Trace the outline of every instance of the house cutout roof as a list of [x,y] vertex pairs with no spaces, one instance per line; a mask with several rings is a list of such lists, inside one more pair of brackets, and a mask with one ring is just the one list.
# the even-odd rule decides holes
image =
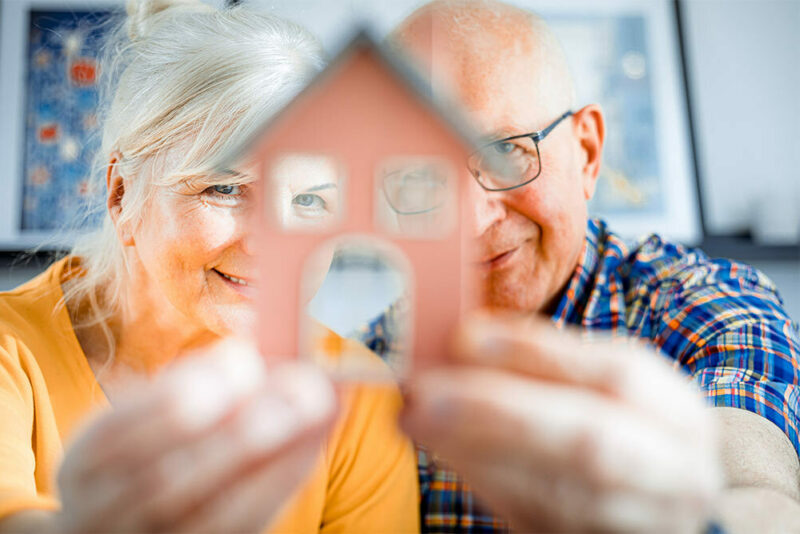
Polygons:
[[430,82],[423,79],[409,62],[400,57],[397,53],[376,41],[366,27],[360,27],[337,55],[299,91],[292,96],[277,113],[270,111],[253,131],[239,144],[221,158],[219,165],[221,169],[228,169],[254,148],[270,126],[292,110],[295,104],[304,99],[313,88],[336,75],[340,68],[359,52],[366,52],[373,55],[397,81],[412,93],[414,97],[447,127],[464,145],[470,152],[482,145],[481,140],[472,127],[457,109],[457,106],[441,96],[433,94],[433,88]]

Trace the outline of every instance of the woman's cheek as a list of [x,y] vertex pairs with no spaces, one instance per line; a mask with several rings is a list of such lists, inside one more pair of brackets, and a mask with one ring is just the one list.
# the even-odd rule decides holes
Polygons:
[[198,216],[187,222],[192,229],[192,234],[201,238],[205,246],[210,250],[226,247],[236,241],[244,232],[246,221],[240,209],[212,206],[206,206]]

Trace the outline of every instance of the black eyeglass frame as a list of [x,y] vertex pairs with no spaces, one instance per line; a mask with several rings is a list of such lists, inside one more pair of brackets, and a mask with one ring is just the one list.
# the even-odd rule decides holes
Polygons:
[[470,155],[470,160],[474,154],[492,146],[522,138],[531,138],[535,145],[538,170],[535,176],[525,181],[515,185],[503,188],[492,188],[483,184],[480,178],[471,172],[471,173],[480,186],[486,191],[497,192],[507,191],[522,187],[534,181],[541,173],[541,162],[538,144],[541,141],[557,126],[564,120],[574,114],[573,110],[568,110],[542,130],[511,136],[488,143],[477,150]]

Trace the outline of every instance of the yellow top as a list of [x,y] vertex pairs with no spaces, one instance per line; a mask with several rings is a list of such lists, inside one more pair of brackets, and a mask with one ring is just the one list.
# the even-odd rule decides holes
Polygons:
[[[54,481],[65,443],[83,418],[92,411],[109,408],[109,402],[98,384],[76,337],[66,308],[57,304],[62,297],[61,282],[76,274],[65,258],[51,266],[47,271],[13,291],[0,293],[0,518],[17,511],[34,508],[53,509],[58,507]],[[396,388],[360,385],[352,387],[346,394],[342,416],[320,454],[320,459],[306,483],[288,504],[270,531],[282,532],[419,532],[417,476],[413,448],[397,429],[394,422],[401,400]]]

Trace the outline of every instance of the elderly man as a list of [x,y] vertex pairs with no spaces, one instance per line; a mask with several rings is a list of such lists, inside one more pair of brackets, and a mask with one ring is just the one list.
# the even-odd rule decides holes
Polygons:
[[[481,252],[476,265],[492,313],[461,325],[453,353],[461,365],[423,375],[411,385],[410,404],[402,421],[407,431],[434,453],[420,452],[423,525],[429,531],[488,531],[505,525],[495,514],[518,530],[582,530],[698,531],[718,523],[734,531],[800,531],[800,465],[798,461],[800,339],[770,281],[754,269],[651,238],[629,248],[602,222],[588,220],[587,209],[600,167],[606,125],[598,105],[575,108],[571,78],[559,45],[539,17],[495,2],[434,2],[411,15],[395,32],[391,41],[406,50],[439,87],[446,85],[493,143],[485,149],[509,164],[490,168],[479,156],[470,161],[478,248]],[[573,324],[583,331],[611,331],[613,339],[588,340],[565,327]],[[471,491],[445,465],[464,476],[485,508],[475,505]],[[642,344],[626,342],[627,338],[641,338]]]

